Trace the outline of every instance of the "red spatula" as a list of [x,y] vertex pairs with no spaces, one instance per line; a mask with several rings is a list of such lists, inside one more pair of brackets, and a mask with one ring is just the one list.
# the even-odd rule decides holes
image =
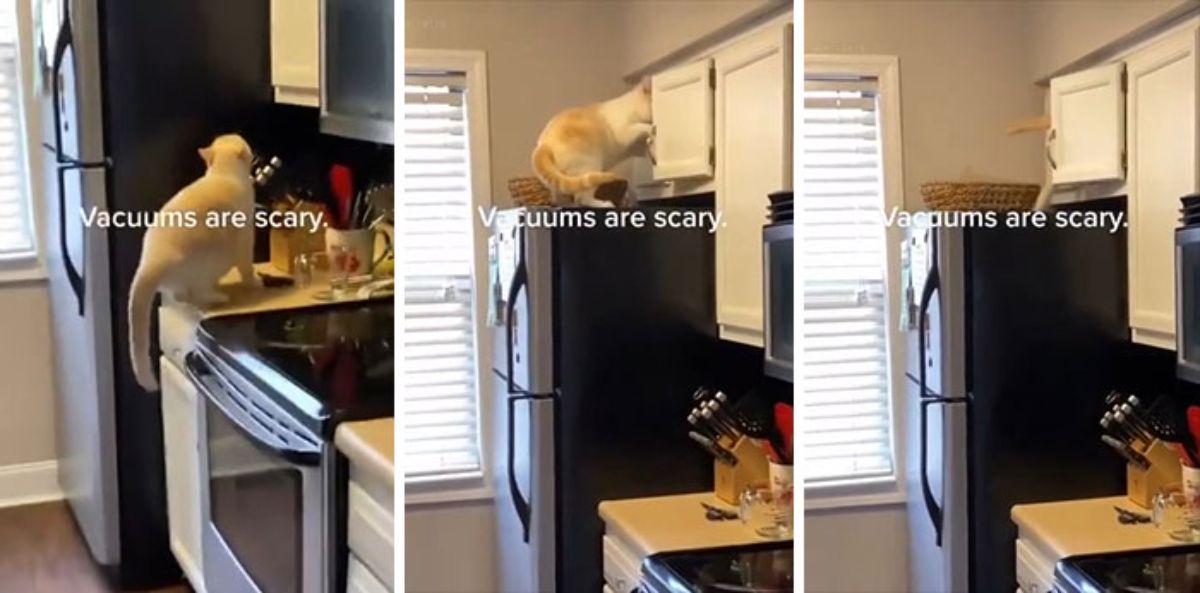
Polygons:
[[791,405],[777,402],[774,407],[775,424],[783,439],[786,451],[780,452],[788,461],[792,461],[794,452],[793,441],[793,409]]
[[349,228],[351,205],[353,198],[353,177],[350,168],[341,164],[333,164],[330,170],[330,187],[337,202],[339,211],[337,215],[340,228]]

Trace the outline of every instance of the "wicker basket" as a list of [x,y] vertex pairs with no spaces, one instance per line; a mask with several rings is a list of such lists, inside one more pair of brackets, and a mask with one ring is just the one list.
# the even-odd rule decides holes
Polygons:
[[1035,204],[1040,188],[1037,184],[1017,184],[974,182],[932,182],[921,185],[921,192],[925,202],[932,210],[951,211],[994,211],[1031,210]]
[[535,177],[516,177],[508,180],[508,188],[513,201],[516,205],[529,207],[548,206],[555,205],[553,197],[549,189],[545,187],[541,181]]

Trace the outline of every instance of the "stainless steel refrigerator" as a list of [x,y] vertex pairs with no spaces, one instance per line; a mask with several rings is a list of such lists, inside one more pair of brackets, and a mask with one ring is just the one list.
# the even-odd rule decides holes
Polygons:
[[[493,375],[485,400],[493,420],[492,427],[500,591],[507,593],[598,591],[602,585],[602,525],[596,506],[603,500],[711,490],[712,461],[688,440],[686,419],[694,390],[703,383],[723,389],[734,398],[762,378],[763,350],[720,342],[716,337],[713,236],[706,229],[610,228],[536,228],[518,223],[529,210],[508,210],[497,213],[490,238]],[[541,210],[582,214],[585,210]]]
[[[1129,341],[1126,311],[1126,242],[1124,230],[1049,228],[992,228],[910,228],[904,249],[908,311],[906,389],[902,396],[910,561],[910,590],[926,592],[1012,592],[1015,588],[1015,528],[1008,515],[1015,504],[1119,494],[1124,490],[1122,462],[1101,444],[1098,424],[1107,391],[1138,382],[1137,375],[1151,371],[1138,359]],[[1121,211],[1124,199],[1110,199],[1074,208]],[[1170,365],[1160,365],[1159,374],[1170,374]]]
[[93,208],[110,211],[155,211],[176,191],[203,172],[196,150],[219,132],[242,129],[253,111],[270,102],[268,3],[233,0],[174,0],[166,3],[117,0],[40,0],[41,30],[33,33],[43,48],[44,88],[36,106],[45,149],[40,156],[41,212],[53,325],[57,401],[59,482],[94,560],[115,580],[128,587],[178,581],[180,573],[168,548],[160,400],[137,387],[129,367],[126,310],[129,285],[141,250],[142,229],[83,227],[81,213]]

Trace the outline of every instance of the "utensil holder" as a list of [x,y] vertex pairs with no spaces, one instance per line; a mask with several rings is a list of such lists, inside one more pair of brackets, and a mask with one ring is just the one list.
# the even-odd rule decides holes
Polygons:
[[1154,496],[1166,486],[1179,483],[1181,472],[1179,457],[1170,444],[1159,440],[1155,440],[1139,452],[1150,462],[1150,467],[1144,470],[1133,464],[1127,464],[1127,496],[1131,502],[1145,509],[1152,509]]
[[[325,250],[325,236],[323,231],[319,230],[315,232],[305,228],[270,228],[269,235],[270,264],[277,270],[289,275],[294,273],[294,262],[297,255],[321,252]],[[309,212],[315,215],[322,212],[321,207],[305,202],[298,202],[292,206],[281,204],[275,206],[273,210],[284,212],[288,211]]]
[[768,459],[762,448],[754,443],[750,438],[744,436],[731,443],[730,439],[723,438],[720,444],[729,449],[739,462],[733,467],[718,461],[714,461],[714,493],[717,498],[731,505],[738,505],[741,493],[750,485],[768,485],[769,475]]

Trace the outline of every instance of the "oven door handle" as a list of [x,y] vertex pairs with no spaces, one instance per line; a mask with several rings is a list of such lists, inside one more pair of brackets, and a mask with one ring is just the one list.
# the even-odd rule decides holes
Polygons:
[[258,423],[247,412],[238,410],[221,400],[228,398],[218,396],[208,385],[204,378],[209,377],[221,384],[222,389],[232,389],[231,385],[218,376],[197,353],[191,352],[185,358],[186,373],[197,390],[233,424],[241,434],[257,445],[294,464],[308,466],[320,466],[320,446],[302,447],[295,447],[285,443],[268,429]]

